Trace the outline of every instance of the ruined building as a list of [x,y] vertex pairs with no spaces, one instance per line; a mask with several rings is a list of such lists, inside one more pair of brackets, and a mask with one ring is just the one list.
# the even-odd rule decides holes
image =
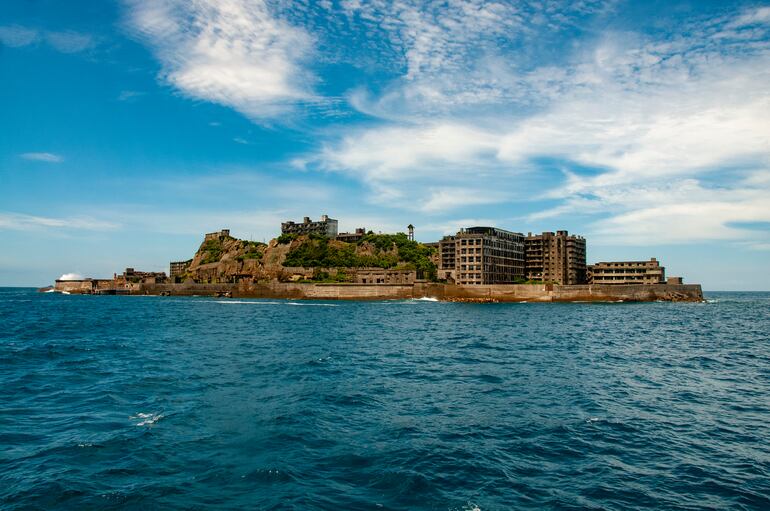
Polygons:
[[526,279],[568,285],[582,284],[586,282],[586,242],[583,237],[569,234],[564,230],[554,232],[546,232],[536,235],[529,233],[525,241],[526,263]]
[[311,221],[309,216],[304,218],[302,223],[296,223],[292,221],[286,221],[281,224],[281,230],[282,234],[296,234],[301,235],[314,234],[324,236],[331,238],[336,238],[338,231],[338,221],[330,218],[326,215],[322,215],[320,221]]
[[185,261],[174,261],[170,262],[169,272],[169,276],[173,278],[184,275],[186,273],[192,262],[192,259],[189,259]]
[[354,232],[338,233],[336,236],[336,240],[345,242],[350,243],[355,243],[361,240],[366,234],[366,230],[363,226],[359,228],[356,228]]
[[[665,268],[660,265],[656,258],[652,258],[648,261],[629,261],[599,262],[588,267],[588,281],[592,284],[658,284],[666,282],[665,275]],[[672,279],[672,284],[681,284],[681,278],[677,280]]]
[[439,278],[450,280],[462,285],[503,284],[515,282],[523,277],[525,264],[524,257],[524,235],[492,227],[471,227],[460,230],[455,236],[447,236],[439,242],[439,265],[438,272]]

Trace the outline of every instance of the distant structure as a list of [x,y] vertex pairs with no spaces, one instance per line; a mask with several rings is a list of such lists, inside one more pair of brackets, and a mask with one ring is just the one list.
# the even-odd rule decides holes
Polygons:
[[[665,275],[665,268],[660,265],[656,258],[652,258],[648,261],[625,261],[601,262],[588,266],[588,281],[592,284],[658,284],[666,282]],[[670,283],[681,283],[681,278],[674,277]]]
[[411,223],[407,226],[408,230],[408,238],[410,241],[414,241],[414,227]]
[[178,277],[184,275],[187,271],[189,267],[193,260],[191,259],[184,261],[180,261],[170,262],[169,267],[169,276],[172,278]]
[[439,278],[452,280],[461,285],[503,284],[512,283],[523,278],[525,266],[524,251],[524,238],[523,234],[492,227],[477,226],[462,229],[454,236],[448,236],[439,241]]
[[219,240],[225,238],[230,237],[230,229],[223,229],[222,230],[215,232],[205,234],[204,241]]
[[309,216],[304,218],[302,223],[296,223],[292,221],[286,221],[281,224],[281,230],[282,234],[315,234],[332,238],[336,238],[338,233],[338,221],[330,218],[326,215],[322,215],[320,221],[311,221]]
[[160,283],[166,280],[166,272],[147,272],[135,270],[136,269],[130,267],[125,269],[122,275],[116,275],[114,278],[115,282],[124,284],[129,283],[136,283],[140,282],[147,283]]
[[586,283],[586,239],[580,236],[571,235],[565,230],[560,230],[555,233],[551,232],[545,232],[535,235],[528,233],[525,242],[526,264],[526,278],[530,280],[570,285]]
[[340,233],[336,235],[336,240],[351,243],[355,243],[359,241],[366,235],[366,231],[364,227],[359,227],[361,228],[356,228],[354,232],[350,233]]

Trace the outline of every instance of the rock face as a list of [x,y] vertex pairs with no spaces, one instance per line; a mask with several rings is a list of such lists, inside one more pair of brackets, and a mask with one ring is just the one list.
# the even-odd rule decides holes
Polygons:
[[[337,268],[354,267],[414,268],[409,262],[401,260],[399,249],[395,243],[388,245],[378,240],[383,246],[376,246],[372,243],[365,241],[354,244],[335,240],[314,238],[307,236],[287,237],[271,240],[269,244],[238,239],[223,233],[218,236],[207,235],[192,259],[186,274],[182,276],[181,281],[189,279],[201,283],[230,283],[242,280],[261,281],[278,280],[285,281],[300,275],[304,278],[313,275],[314,269],[322,271],[326,274],[337,275]],[[326,255],[347,256],[354,264],[338,264],[333,266],[315,265],[308,265],[306,258],[303,264],[287,264],[287,255],[300,249],[305,249],[305,255],[320,253]],[[352,273],[348,272],[348,279],[354,280]]]

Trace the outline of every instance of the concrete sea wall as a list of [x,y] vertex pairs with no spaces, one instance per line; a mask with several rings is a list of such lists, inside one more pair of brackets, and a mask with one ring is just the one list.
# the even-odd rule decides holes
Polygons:
[[429,298],[448,301],[497,302],[569,302],[592,301],[703,301],[701,285],[667,284],[645,285],[582,285],[564,286],[548,284],[540,285],[499,285],[461,286],[446,284],[420,282],[413,284],[319,284],[285,283],[274,281],[267,283],[209,284],[143,284],[132,290],[132,294],[166,294],[178,296],[229,294],[234,297],[333,300],[371,300]]

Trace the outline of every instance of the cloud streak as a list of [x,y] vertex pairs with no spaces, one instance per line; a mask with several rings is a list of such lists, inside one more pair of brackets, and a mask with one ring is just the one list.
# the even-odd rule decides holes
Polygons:
[[57,229],[99,231],[112,230],[119,228],[119,224],[100,220],[85,216],[69,217],[58,218],[38,216],[9,212],[0,212],[0,230],[28,230]]
[[19,156],[24,159],[34,161],[38,161],[50,163],[61,163],[65,159],[60,155],[48,152],[30,152],[28,153],[23,153]]

